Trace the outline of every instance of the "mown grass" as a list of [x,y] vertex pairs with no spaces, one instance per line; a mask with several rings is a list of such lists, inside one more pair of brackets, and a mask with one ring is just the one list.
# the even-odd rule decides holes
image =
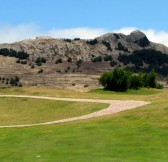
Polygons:
[[68,118],[82,115],[91,113],[98,110],[109,107],[108,106],[108,104],[92,103],[71,102],[65,101],[57,101],[37,99],[19,98],[0,98],[0,105],[1,103],[0,110],[0,125],[6,125],[27,124],[31,124],[45,122],[51,121]]
[[[145,100],[150,96],[160,93],[164,93],[164,91],[163,90],[151,89],[141,89],[137,91],[138,90],[129,90],[126,92],[116,92],[106,91],[99,89],[93,90],[89,92],[78,92],[67,90],[58,90],[46,88],[37,88],[31,87],[33,88],[5,88],[0,90],[0,94],[12,94],[25,95],[29,95],[46,96],[50,96],[64,98],[78,98],[97,99],[117,99],[126,100],[130,99],[137,100],[141,99]],[[138,94],[138,99],[137,97]]]
[[[81,94],[83,93],[60,91],[56,91],[46,90],[47,95],[64,97],[71,93],[71,97],[75,97],[75,93],[79,97],[83,96],[86,98],[94,98],[115,99],[126,99],[147,100],[151,102],[151,104],[143,107],[119,113],[118,114],[94,118],[87,120],[78,121],[53,125],[24,128],[0,129],[0,161],[7,162],[12,161],[21,162],[54,162],[52,161],[61,162],[135,162],[168,162],[168,100],[168,91],[156,91],[151,90],[151,94],[148,94],[142,90],[142,93],[137,95],[129,94],[118,94],[107,92],[97,91]],[[38,95],[43,95],[45,88],[42,91],[38,90]],[[30,89],[31,96],[33,92],[37,93],[37,90]],[[24,93],[28,93],[28,90],[23,89]],[[6,95],[8,90],[5,90]]]

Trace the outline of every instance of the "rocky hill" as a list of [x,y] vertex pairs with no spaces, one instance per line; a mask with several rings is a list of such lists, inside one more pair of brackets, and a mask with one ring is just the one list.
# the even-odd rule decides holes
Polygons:
[[[128,67],[134,71],[139,70],[145,69],[149,70],[152,68],[157,69],[157,71],[164,75],[168,75],[168,47],[164,46],[164,45],[151,42],[146,36],[145,34],[140,31],[135,31],[129,34],[131,35],[126,35],[119,33],[109,33],[91,40],[82,40],[78,38],[73,40],[67,39],[56,39],[49,37],[38,37],[35,39],[29,39],[14,43],[10,44],[1,44],[0,47],[0,77],[9,77],[19,75],[23,81],[23,85],[36,85],[57,86],[62,85],[70,87],[74,87],[78,83],[84,87],[93,86],[98,86],[98,82],[95,79],[95,75],[98,75],[104,71],[110,70],[116,66],[123,66]],[[86,75],[87,77],[91,76],[87,83],[86,79]],[[65,81],[67,77],[70,80]],[[72,80],[71,77],[77,79]]]
[[164,53],[168,53],[168,48],[165,46],[161,44],[154,43],[149,41],[145,34],[140,31],[135,31],[128,35],[112,33],[109,33],[99,37],[94,40],[83,40],[77,39],[73,40],[67,39],[56,39],[49,37],[37,37],[37,38],[33,40],[29,39],[18,42],[11,44],[2,44],[1,43],[0,48],[4,48],[13,49],[17,51],[23,51],[29,54],[29,56],[30,60],[34,60],[38,57],[44,57],[48,59],[53,59],[60,58],[60,57],[65,60],[69,57],[71,56],[72,60],[77,60],[81,59],[84,61],[92,61],[90,60],[94,57],[92,56],[98,56],[111,55],[115,57],[118,57],[119,53],[126,53],[128,54],[136,50],[147,49],[152,49],[163,52]]

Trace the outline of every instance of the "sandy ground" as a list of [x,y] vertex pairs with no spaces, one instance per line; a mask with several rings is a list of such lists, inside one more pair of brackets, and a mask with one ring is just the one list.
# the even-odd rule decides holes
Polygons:
[[68,101],[85,102],[103,103],[109,104],[109,107],[90,114],[85,115],[77,117],[75,117],[59,120],[49,122],[33,124],[19,125],[4,126],[0,126],[0,128],[8,128],[25,127],[36,126],[45,125],[49,125],[58,123],[69,122],[78,120],[82,120],[92,118],[106,115],[113,114],[123,111],[140,107],[151,103],[143,101],[135,101],[131,100],[127,101],[115,100],[101,100],[87,99],[83,99],[65,98],[56,98],[52,97],[34,96],[14,95],[0,95],[0,97],[7,97],[24,98],[30,98],[39,99],[56,100]]

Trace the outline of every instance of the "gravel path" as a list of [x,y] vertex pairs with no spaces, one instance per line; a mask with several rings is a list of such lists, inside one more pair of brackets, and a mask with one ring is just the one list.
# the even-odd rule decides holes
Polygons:
[[113,114],[123,111],[139,107],[140,107],[151,103],[143,101],[135,101],[131,100],[127,101],[115,100],[103,100],[87,99],[83,99],[65,98],[56,98],[52,97],[34,96],[14,95],[0,95],[0,97],[6,97],[23,98],[27,98],[40,99],[55,100],[70,101],[83,102],[87,102],[104,103],[109,104],[109,107],[90,114],[85,115],[77,117],[75,117],[59,120],[49,122],[33,124],[19,125],[4,126],[0,126],[0,128],[8,128],[25,127],[36,126],[45,125],[49,125],[58,123],[69,122],[78,120],[82,120],[92,118],[106,115]]

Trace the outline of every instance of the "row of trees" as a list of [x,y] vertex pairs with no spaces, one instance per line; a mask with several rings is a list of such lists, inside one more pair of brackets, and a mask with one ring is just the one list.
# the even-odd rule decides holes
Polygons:
[[[144,49],[146,50],[142,50],[134,51],[131,55],[121,54],[119,55],[118,60],[124,64],[124,65],[128,65],[130,63],[134,65],[135,66],[129,67],[127,68],[131,70],[131,71],[138,72],[148,72],[152,70],[150,69],[153,69],[158,73],[164,76],[167,76],[168,72],[168,55],[161,52],[149,49]],[[149,65],[144,68],[143,66],[144,64]]]
[[99,80],[99,81],[106,90],[117,91],[126,91],[129,89],[135,89],[137,90],[142,87],[160,88],[162,88],[162,86],[156,82],[156,74],[153,70],[149,73],[139,74],[134,74],[123,69],[117,68],[115,68],[113,72],[109,72],[103,73]]
[[20,82],[20,78],[16,76],[13,78],[14,77],[10,78],[0,77],[0,81],[3,83],[9,84],[13,86],[17,86],[22,87],[22,84]]
[[18,52],[12,49],[2,48],[4,49],[0,49],[0,55],[12,57],[14,57],[22,60],[27,59],[28,59],[29,55],[30,54],[25,53],[24,51],[20,51]]

